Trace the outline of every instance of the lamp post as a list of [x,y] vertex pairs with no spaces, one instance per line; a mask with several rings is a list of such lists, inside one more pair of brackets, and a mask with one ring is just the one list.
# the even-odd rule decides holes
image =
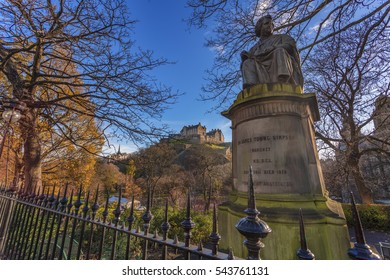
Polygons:
[[0,158],[2,157],[2,153],[4,148],[6,138],[9,131],[9,129],[12,123],[15,123],[19,121],[22,117],[22,112],[25,108],[27,106],[23,103],[19,102],[20,103],[14,102],[4,102],[3,105],[4,110],[2,114],[2,117],[5,123],[5,129],[4,134],[1,141],[0,148]]

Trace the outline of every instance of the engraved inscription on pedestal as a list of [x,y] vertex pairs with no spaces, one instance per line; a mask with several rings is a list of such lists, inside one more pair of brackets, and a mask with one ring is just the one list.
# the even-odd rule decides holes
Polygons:
[[234,151],[237,162],[235,177],[235,186],[238,191],[245,191],[247,187],[247,181],[250,164],[253,169],[253,177],[255,193],[310,193],[308,174],[308,160],[306,154],[301,121],[301,117],[281,116],[275,116],[270,118],[259,118],[244,122],[236,127],[236,132],[237,138],[234,142]]

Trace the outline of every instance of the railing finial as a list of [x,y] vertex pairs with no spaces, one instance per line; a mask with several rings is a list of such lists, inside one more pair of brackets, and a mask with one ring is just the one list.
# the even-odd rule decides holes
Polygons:
[[182,227],[185,233],[184,232],[185,242],[185,246],[188,247],[190,246],[190,241],[192,234],[191,235],[191,230],[194,228],[195,224],[191,219],[191,205],[190,190],[188,190],[187,199],[186,213],[186,217],[184,221],[181,223],[181,227]]
[[370,246],[366,243],[364,234],[359,214],[355,201],[353,193],[351,191],[351,204],[354,223],[354,227],[356,236],[356,242],[354,243],[354,247],[349,249],[348,251],[348,255],[353,259],[366,260],[381,260],[380,256],[372,252]]
[[212,245],[212,253],[213,255],[217,255],[218,253],[218,247],[219,241],[221,238],[220,234],[218,232],[218,226],[217,213],[217,209],[216,204],[214,204],[213,211],[213,221],[212,232],[209,237],[210,241]]
[[299,259],[304,260],[313,260],[315,259],[315,255],[308,249],[307,244],[305,232],[303,217],[302,210],[300,207],[299,212],[299,216],[300,236],[300,240],[301,248],[297,251],[297,255]]
[[240,233],[246,237],[244,244],[248,250],[248,259],[253,260],[260,260],[260,249],[264,247],[264,245],[261,241],[261,239],[266,237],[272,230],[265,221],[259,219],[258,214],[261,213],[257,210],[256,205],[254,192],[252,171],[252,167],[250,167],[250,171],[248,185],[248,208],[244,211],[248,216],[239,220],[235,227]]

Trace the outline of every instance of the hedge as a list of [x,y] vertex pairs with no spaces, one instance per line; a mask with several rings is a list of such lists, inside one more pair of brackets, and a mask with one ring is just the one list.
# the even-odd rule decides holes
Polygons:
[[[390,205],[376,204],[367,205],[363,204],[359,204],[357,207],[363,228],[366,229],[381,231],[390,231]],[[349,226],[353,226],[353,219],[352,212],[350,204],[342,204],[345,215]]]

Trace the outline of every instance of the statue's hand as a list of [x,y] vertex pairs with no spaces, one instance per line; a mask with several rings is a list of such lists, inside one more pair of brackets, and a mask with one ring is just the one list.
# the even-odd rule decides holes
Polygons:
[[262,53],[262,55],[267,55],[276,49],[274,48],[276,47],[271,47],[264,49]]

